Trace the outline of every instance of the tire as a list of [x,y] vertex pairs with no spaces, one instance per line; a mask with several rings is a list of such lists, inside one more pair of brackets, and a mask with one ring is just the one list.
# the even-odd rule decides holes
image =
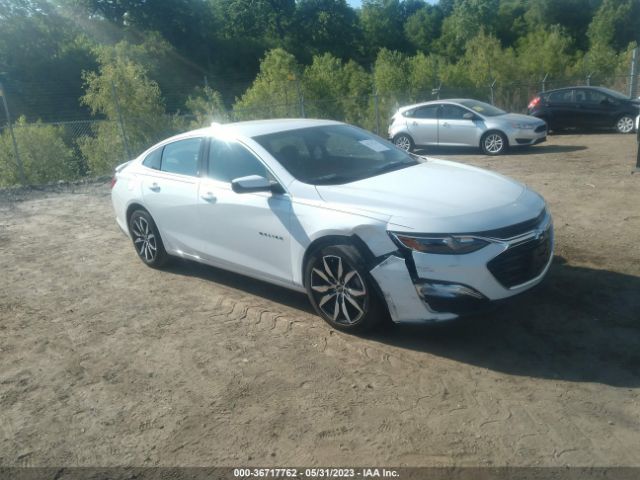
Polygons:
[[166,264],[168,257],[158,230],[150,214],[144,210],[135,210],[131,215],[129,221],[129,229],[136,253],[141,260],[147,265],[154,268],[160,268]]
[[506,152],[508,148],[508,141],[506,137],[503,133],[496,131],[491,131],[484,134],[481,139],[480,144],[481,149],[484,154],[493,156],[502,154]]
[[616,122],[615,127],[617,132],[625,134],[633,132],[635,127],[635,119],[630,115],[622,115]]
[[387,314],[386,304],[382,300],[366,267],[362,256],[354,246],[345,244],[321,247],[309,255],[304,270],[305,285],[310,302],[318,314],[335,329],[352,333],[361,333],[369,330],[380,324]]
[[411,152],[415,149],[415,145],[412,139],[409,135],[405,134],[400,134],[394,137],[393,143],[399,148],[406,151]]

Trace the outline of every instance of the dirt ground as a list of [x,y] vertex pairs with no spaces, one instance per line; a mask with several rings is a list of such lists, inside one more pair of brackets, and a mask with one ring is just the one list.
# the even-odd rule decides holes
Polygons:
[[524,182],[544,195],[554,216],[557,241],[556,258],[548,279],[537,289],[489,314],[440,327],[398,326],[360,338],[334,331],[312,313],[305,296],[226,272],[182,261],[161,272],[145,267],[115,223],[107,184],[0,193],[0,466],[220,465],[233,466],[391,465],[398,466],[500,465],[581,466],[640,465],[640,174],[630,175],[636,160],[634,135],[595,134],[552,136],[547,143],[503,157],[489,158],[467,151],[437,151],[432,154],[496,170]]

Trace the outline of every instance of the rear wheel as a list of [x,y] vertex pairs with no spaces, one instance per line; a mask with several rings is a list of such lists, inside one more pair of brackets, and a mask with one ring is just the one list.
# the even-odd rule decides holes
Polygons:
[[631,133],[634,128],[634,118],[629,115],[624,115],[620,117],[616,123],[616,130],[620,133]]
[[405,134],[398,134],[394,139],[394,144],[403,150],[410,152],[415,148],[414,142],[410,136]]
[[158,230],[150,214],[144,210],[135,210],[131,215],[129,222],[129,229],[136,252],[141,260],[150,267],[157,268],[162,266],[167,262],[168,256],[165,250]]
[[318,249],[309,256],[305,269],[305,283],[308,296],[316,312],[328,323],[336,329],[348,332],[364,332],[379,324],[386,314],[386,307],[374,288],[372,280],[365,266],[365,262],[356,248],[350,245],[333,245]]
[[489,132],[484,135],[481,140],[481,148],[483,152],[487,155],[498,155],[502,154],[507,150],[508,146],[508,142],[506,136],[500,132],[495,131],[493,132]]

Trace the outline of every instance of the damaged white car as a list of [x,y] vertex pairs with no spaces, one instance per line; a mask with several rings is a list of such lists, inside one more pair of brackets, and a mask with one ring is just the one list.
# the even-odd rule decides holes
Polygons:
[[447,320],[477,311],[491,302],[521,293],[543,280],[553,257],[553,221],[541,196],[521,184],[492,172],[453,162],[416,157],[362,129],[334,121],[297,119],[244,122],[210,127],[170,138],[150,148],[137,158],[117,168],[113,181],[112,198],[118,224],[130,236],[138,256],[149,266],[160,267],[172,256],[190,259],[306,293],[318,314],[335,328],[347,331],[364,331],[389,315],[394,322],[422,322]]

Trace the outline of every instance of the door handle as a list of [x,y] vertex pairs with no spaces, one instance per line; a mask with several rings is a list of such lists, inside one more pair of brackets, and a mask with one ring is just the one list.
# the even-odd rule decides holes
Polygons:
[[449,127],[450,125],[449,123],[445,122],[441,125],[444,127]]
[[160,191],[160,186],[156,183],[154,182],[149,188],[150,190],[156,192]]
[[418,122],[414,121],[413,121],[412,125],[414,126],[418,126]]
[[210,203],[214,203],[217,201],[217,197],[211,192],[208,192],[200,196],[205,201]]

